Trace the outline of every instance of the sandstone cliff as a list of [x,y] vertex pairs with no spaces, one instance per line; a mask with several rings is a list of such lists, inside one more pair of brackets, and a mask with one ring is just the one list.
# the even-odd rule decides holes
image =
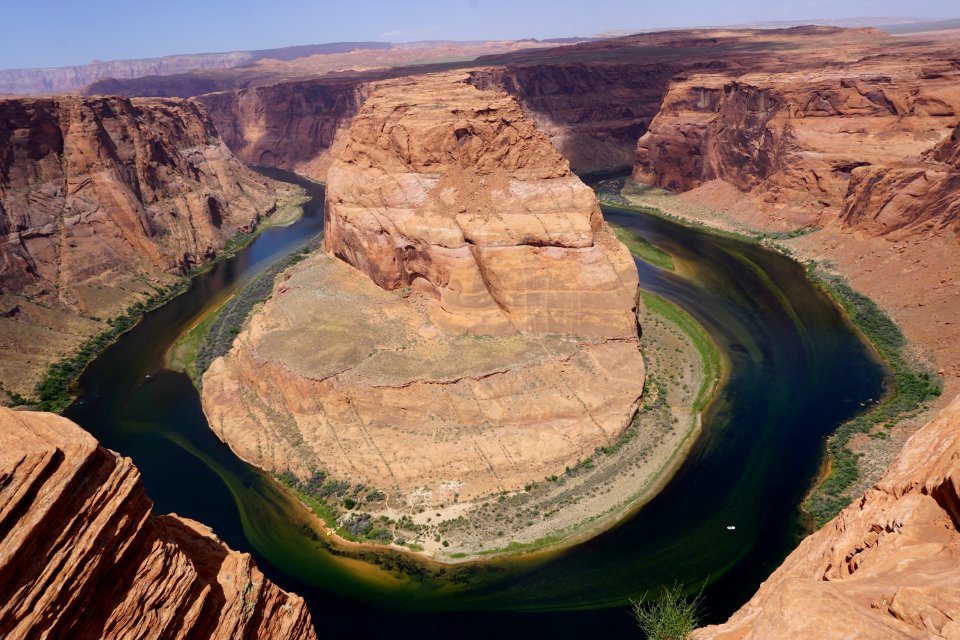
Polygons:
[[215,361],[203,378],[203,406],[213,430],[243,458],[259,466],[306,476],[316,470],[385,490],[396,505],[449,503],[517,489],[571,465],[622,434],[636,408],[645,376],[636,327],[637,272],[629,253],[605,227],[593,193],[570,173],[569,166],[508,95],[474,89],[456,74],[389,81],[376,86],[353,122],[348,143],[328,174],[325,244],[331,256],[314,255],[282,276],[272,296],[238,337],[230,354]]
[[890,235],[895,237],[926,236],[946,231],[955,233],[960,230],[960,124],[941,143],[926,152],[918,162],[891,166],[865,166],[853,170],[843,208],[842,219],[844,227],[865,230],[876,235]]
[[301,597],[283,592],[264,577],[248,555],[230,550],[203,525],[174,515],[154,516],[132,461],[100,447],[92,437],[70,421],[51,414],[12,411],[0,408],[0,634],[5,638],[214,638],[315,639],[310,616]]
[[[636,142],[658,112],[672,78],[686,74],[725,71],[740,73],[769,66],[796,66],[797,54],[806,65],[835,59],[837,50],[859,50],[885,37],[876,32],[809,27],[777,30],[697,30],[646,34],[546,48],[540,43],[488,43],[472,48],[444,48],[442,42],[427,50],[434,61],[446,55],[484,53],[483,48],[510,51],[461,64],[470,71],[469,82],[481,89],[496,89],[511,93],[579,173],[625,168],[632,164]],[[245,161],[293,168],[319,180],[325,180],[327,167],[339,152],[336,143],[373,83],[390,78],[435,73],[438,65],[392,66],[413,59],[396,47],[365,60],[357,50],[331,66],[331,56],[315,56],[291,63],[269,65],[263,62],[240,69],[100,84],[98,90],[127,95],[170,95],[197,96],[207,105],[229,147]],[[357,71],[316,77],[335,68]]]
[[99,321],[117,314],[144,294],[211,258],[240,230],[249,230],[276,207],[278,184],[243,167],[222,142],[203,107],[190,101],[67,97],[0,101],[0,307],[4,312],[0,320],[0,381],[8,388],[30,396],[38,371],[100,328]]
[[[768,206],[789,206],[803,214],[798,224],[825,224],[841,215],[849,226],[881,234],[914,224],[919,216],[938,218],[950,207],[944,199],[955,187],[956,167],[932,160],[928,153],[950,133],[960,117],[960,73],[948,52],[938,50],[903,51],[902,56],[868,56],[851,63],[840,61],[821,69],[811,69],[800,58],[797,69],[734,75],[728,73],[686,76],[675,80],[648,132],[638,141],[633,180],[683,192],[717,179],[752,194]],[[929,204],[936,209],[922,214]]]
[[807,538],[760,588],[756,595],[724,624],[699,630],[696,639],[839,638],[960,638],[960,436],[960,396],[936,418],[912,436],[880,482],[819,531]]
[[276,166],[296,171],[324,182],[329,164],[341,148],[352,118],[356,114],[364,94],[364,84],[345,80],[316,79],[298,82],[287,82],[229,92],[206,94],[199,98],[207,107],[223,140],[240,160],[250,164]]
[[481,91],[444,76],[395,81],[374,93],[353,122],[348,145],[328,173],[325,249],[368,275],[378,285],[390,291],[409,284],[430,294],[433,320],[449,330],[499,335],[520,331],[635,338],[636,271],[628,252],[604,230],[602,216],[592,191],[571,173],[568,163],[522,113],[517,103],[506,94]]

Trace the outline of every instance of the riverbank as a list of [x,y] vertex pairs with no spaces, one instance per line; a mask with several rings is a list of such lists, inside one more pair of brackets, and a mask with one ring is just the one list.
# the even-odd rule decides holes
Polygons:
[[891,371],[891,379],[885,394],[865,413],[841,425],[825,444],[830,458],[804,502],[804,509],[820,527],[878,479],[908,437],[932,416],[944,386],[934,374],[928,357],[923,357],[925,345],[908,340],[886,309],[848,284],[848,275],[831,260],[832,254],[821,249],[824,234],[837,234],[837,229],[806,228],[791,229],[780,220],[758,228],[756,216],[738,216],[731,212],[743,212],[745,204],[721,211],[672,193],[623,180],[611,180],[598,185],[598,196],[604,204],[663,217],[686,224],[718,231],[729,236],[760,243],[806,264],[809,278],[827,292]]
[[291,224],[299,218],[307,198],[302,189],[284,187],[278,194],[274,211],[270,216],[262,219],[255,229],[248,232],[239,231],[229,240],[214,259],[181,276],[170,275],[166,283],[144,283],[138,299],[120,312],[107,318],[95,318],[87,337],[73,349],[48,366],[37,384],[33,397],[28,397],[0,386],[5,404],[43,411],[61,413],[73,400],[72,387],[89,363],[125,333],[137,325],[145,314],[161,307],[189,289],[194,278],[206,272],[216,264],[235,255],[268,229]]

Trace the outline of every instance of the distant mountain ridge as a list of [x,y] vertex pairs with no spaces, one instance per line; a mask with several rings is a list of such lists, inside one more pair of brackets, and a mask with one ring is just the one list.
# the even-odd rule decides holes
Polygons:
[[265,59],[287,61],[312,55],[332,53],[344,53],[360,49],[389,49],[397,46],[387,42],[337,42],[309,45],[301,45],[270,49],[213,53],[182,54],[150,58],[106,61],[58,68],[20,68],[0,70],[0,94],[17,95],[35,95],[73,92],[89,84],[105,78],[128,79],[154,75],[170,75],[200,70],[233,68]]

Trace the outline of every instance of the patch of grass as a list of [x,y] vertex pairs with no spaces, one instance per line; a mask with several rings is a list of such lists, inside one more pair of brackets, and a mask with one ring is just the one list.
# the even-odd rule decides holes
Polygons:
[[304,259],[309,252],[315,250],[320,241],[318,237],[302,250],[279,261],[238,290],[227,300],[177,341],[173,347],[174,361],[188,373],[196,386],[200,389],[203,375],[214,359],[228,352],[254,307],[271,296],[277,275]]
[[[666,299],[649,292],[641,291],[641,296],[644,304],[650,312],[661,316],[686,334],[699,353],[703,364],[703,380],[701,387],[693,404],[693,409],[695,413],[702,411],[711,398],[713,390],[719,382],[721,374],[721,356],[713,340],[704,328],[695,318],[679,307]],[[660,390],[662,395],[665,390]]]
[[513,541],[509,542],[506,546],[499,549],[484,550],[477,553],[477,555],[487,555],[505,553],[514,553],[535,551],[561,542],[563,538],[561,535],[549,534],[528,543],[524,543]]
[[613,223],[607,224],[613,230],[616,236],[630,251],[635,256],[652,265],[665,270],[674,271],[676,267],[670,254],[657,247],[645,239],[631,231]]
[[874,432],[879,427],[889,428],[898,422],[913,416],[921,409],[926,401],[938,397],[942,390],[942,381],[936,376],[914,365],[905,354],[906,340],[898,326],[874,301],[855,290],[840,276],[824,272],[814,261],[807,264],[809,278],[817,283],[842,306],[851,320],[862,332],[874,347],[892,372],[892,380],[886,397],[874,409],[845,423],[828,439],[827,446],[830,457],[830,472],[803,504],[804,508],[814,519],[818,526],[822,526],[849,504],[851,498],[844,493],[860,478],[859,457],[848,446],[851,438],[858,433],[872,434],[885,432]]

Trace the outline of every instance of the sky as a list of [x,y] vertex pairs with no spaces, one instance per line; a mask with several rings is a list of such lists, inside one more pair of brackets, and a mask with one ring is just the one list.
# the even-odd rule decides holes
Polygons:
[[878,16],[904,16],[931,19],[960,17],[960,3],[954,0],[774,0],[417,0],[153,0],[0,0],[0,68],[67,66],[101,60],[153,57],[172,54],[248,50],[341,41],[408,41],[438,39],[469,40],[586,36],[614,29],[639,29],[738,24],[747,22]]

